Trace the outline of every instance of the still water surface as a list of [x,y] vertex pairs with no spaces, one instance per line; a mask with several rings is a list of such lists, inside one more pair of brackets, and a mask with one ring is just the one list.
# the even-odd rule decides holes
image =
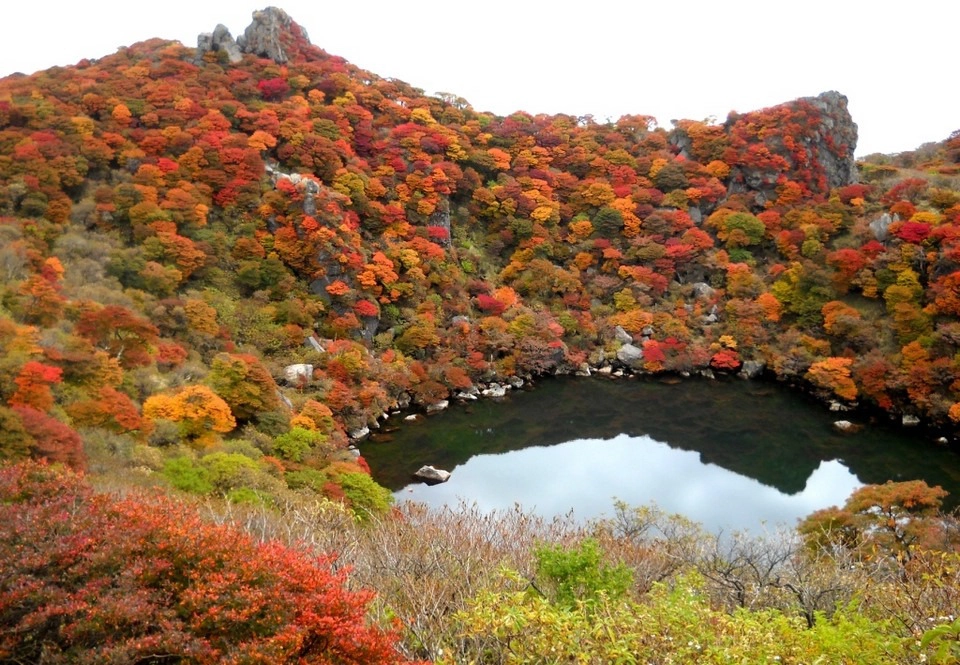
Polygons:
[[[839,434],[831,424],[841,416],[776,384],[742,381],[687,380],[670,386],[658,381],[560,378],[542,381],[534,390],[513,393],[501,401],[479,401],[412,423],[391,421],[388,428],[360,446],[376,480],[394,491],[398,501],[413,500],[436,506],[474,503],[482,509],[512,508],[515,504],[546,517],[571,513],[579,520],[611,515],[615,499],[636,505],[655,504],[666,511],[680,513],[714,531],[751,530],[795,525],[798,519],[820,508],[841,504],[852,491],[863,484],[919,478],[950,491],[953,506],[960,497],[960,456],[921,439],[916,432],[869,424],[856,434]],[[449,482],[434,486],[413,482],[410,475],[425,463],[453,472]]]

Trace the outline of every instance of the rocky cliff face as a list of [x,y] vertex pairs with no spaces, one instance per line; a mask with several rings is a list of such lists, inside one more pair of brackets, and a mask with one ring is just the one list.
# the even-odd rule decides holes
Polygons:
[[711,126],[691,121],[677,121],[670,139],[680,154],[706,163],[712,160],[720,160],[730,167],[729,190],[731,194],[744,194],[760,208],[770,201],[827,196],[831,188],[844,186],[857,181],[854,153],[857,141],[857,128],[848,111],[846,96],[831,90],[814,97],[802,98],[772,107],[742,114],[732,113],[722,126]]
[[304,48],[311,45],[306,30],[294,21],[284,10],[274,7],[269,7],[261,11],[252,12],[253,21],[236,41],[224,25],[218,25],[213,33],[204,33],[198,36],[198,61],[208,51],[224,51],[230,62],[235,63],[246,53],[273,60],[279,64],[284,64]]
[[802,98],[773,107],[743,114],[731,114],[724,126],[732,146],[724,158],[731,166],[731,192],[754,192],[759,204],[784,196],[784,187],[798,186],[804,195],[827,195],[831,188],[844,186],[857,181],[854,153],[857,141],[857,128],[847,108],[847,97],[830,90],[815,97]]

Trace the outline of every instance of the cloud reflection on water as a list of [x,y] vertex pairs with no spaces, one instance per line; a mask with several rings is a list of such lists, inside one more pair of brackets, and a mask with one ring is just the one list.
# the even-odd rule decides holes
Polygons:
[[655,504],[667,512],[681,513],[711,531],[756,530],[783,525],[793,528],[797,520],[818,509],[843,503],[853,490],[863,485],[840,461],[822,461],[799,492],[792,496],[716,465],[702,462],[698,453],[676,449],[646,436],[620,435],[608,440],[581,439],[547,447],[531,447],[506,453],[477,455],[455,468],[449,483],[433,486],[412,484],[396,492],[397,500],[411,500],[434,505],[457,505],[462,500],[486,510],[511,508],[516,504],[547,518],[573,511],[575,517],[582,520],[611,515],[615,498],[632,505]]

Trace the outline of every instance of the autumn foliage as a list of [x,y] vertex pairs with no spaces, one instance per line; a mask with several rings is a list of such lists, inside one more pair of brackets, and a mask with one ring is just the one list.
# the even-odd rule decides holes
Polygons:
[[237,530],[203,523],[189,507],[160,497],[131,496],[121,499],[94,493],[79,476],[44,465],[28,464],[0,468],[0,552],[4,574],[0,578],[0,661],[93,663],[97,662],[284,663],[406,663],[394,648],[394,635],[368,624],[365,615],[372,593],[346,590],[346,574],[332,571],[332,560],[270,543],[258,544]]
[[[117,474],[148,469],[150,481],[188,492],[261,502],[291,489],[360,506],[382,506],[347,449],[350,441],[396,408],[423,408],[486,384],[585,371],[734,375],[748,367],[824,398],[891,415],[915,414],[953,445],[960,420],[960,191],[955,182],[957,137],[902,155],[853,161],[856,133],[842,94],[828,93],[708,122],[680,119],[669,128],[642,114],[601,122],[589,116],[485,112],[452,94],[429,95],[403,81],[379,77],[315,46],[290,25],[279,31],[284,63],[248,53],[233,63],[224,50],[203,53],[176,43],[150,39],[94,61],[0,80],[0,420],[0,451],[10,458],[41,457]],[[618,357],[625,336],[645,354],[628,368]]]

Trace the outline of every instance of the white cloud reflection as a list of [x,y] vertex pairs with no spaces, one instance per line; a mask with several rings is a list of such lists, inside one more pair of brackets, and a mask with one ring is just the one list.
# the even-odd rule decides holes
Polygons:
[[863,484],[839,461],[823,461],[812,474],[801,492],[791,495],[716,465],[701,463],[699,453],[674,449],[647,436],[620,435],[610,440],[576,440],[549,447],[531,447],[505,454],[476,456],[454,469],[450,482],[434,486],[413,483],[395,494],[399,500],[412,500],[434,505],[456,505],[463,500],[485,510],[512,508],[515,503],[542,516],[566,515],[572,509],[576,518],[584,520],[611,515],[615,498],[633,505],[656,504],[666,512],[679,513],[714,531],[753,530],[780,525],[794,526],[797,520],[818,509],[843,503],[850,493]]

